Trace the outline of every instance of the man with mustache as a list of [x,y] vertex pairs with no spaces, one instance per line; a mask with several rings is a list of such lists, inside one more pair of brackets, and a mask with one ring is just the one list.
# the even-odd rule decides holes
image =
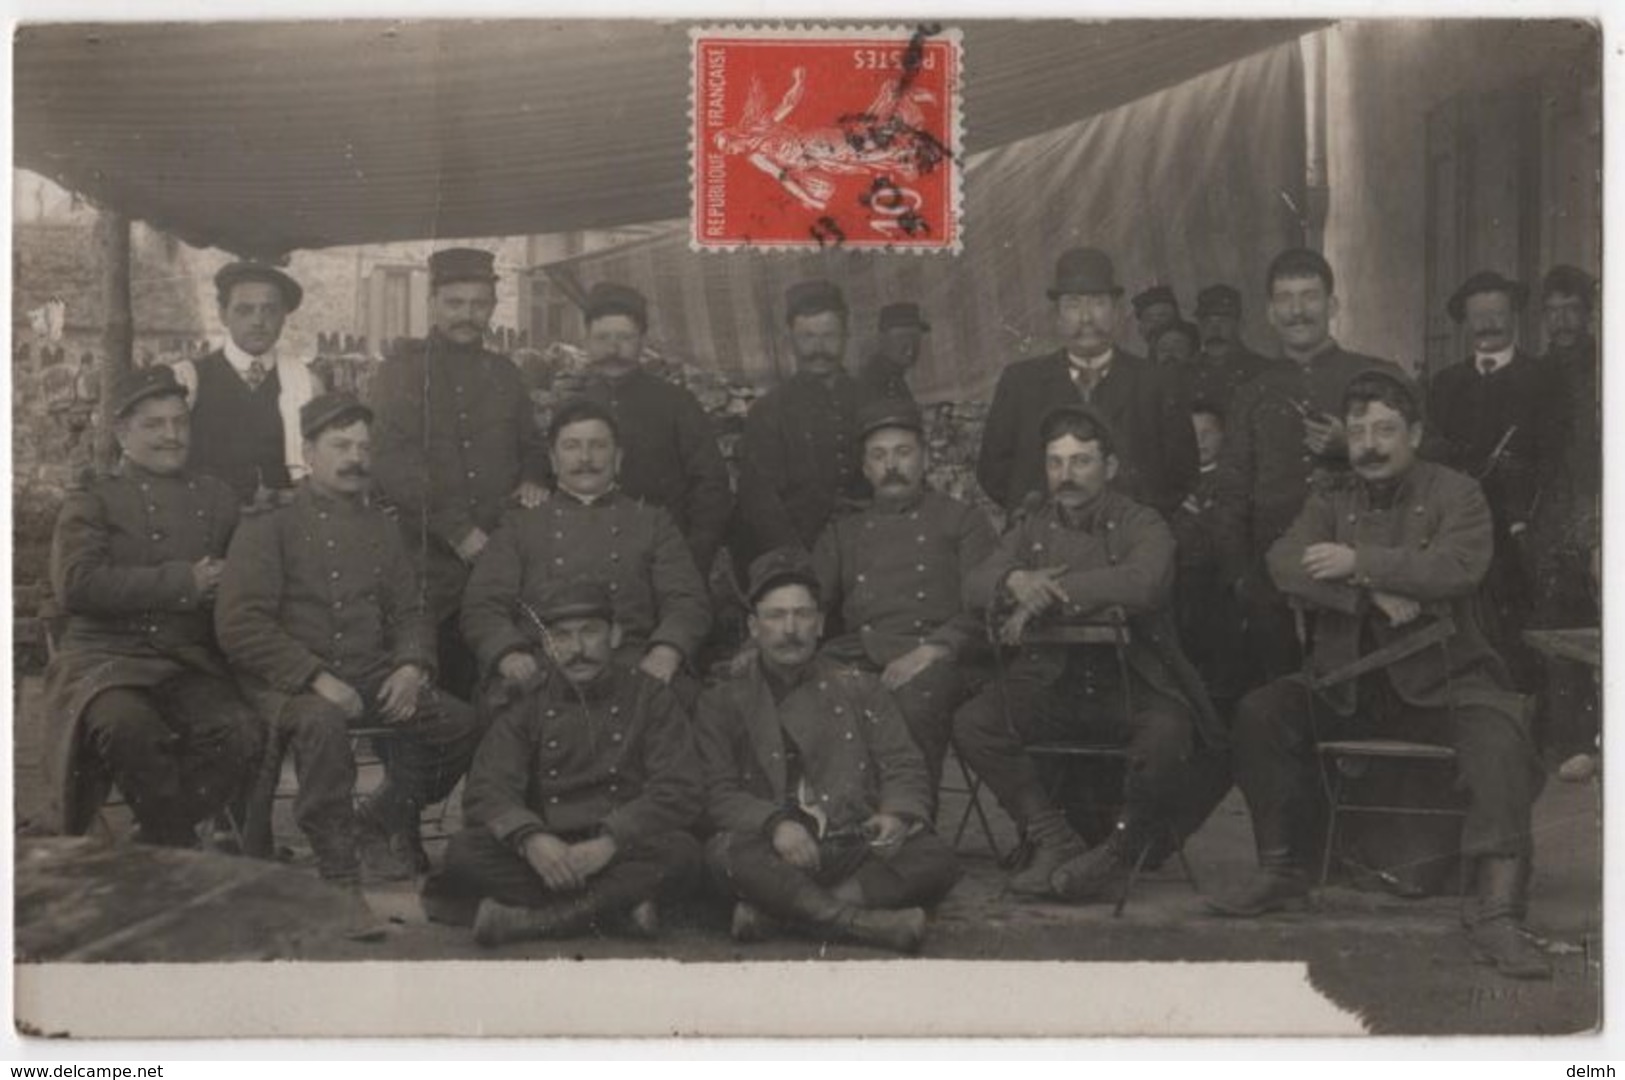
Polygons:
[[1113,339],[1121,319],[1121,294],[1110,256],[1093,248],[1076,248],[1061,254],[1048,295],[1055,305],[1061,349],[1046,355],[1013,363],[1001,373],[986,420],[975,474],[984,491],[1009,512],[1039,504],[1046,494],[1045,453],[1039,435],[1039,422],[1059,404],[1087,404],[1112,428],[1119,464],[1113,483],[1121,492],[1170,516],[1196,482],[1197,456],[1188,410],[1173,383],[1150,362],[1117,347]]
[[1149,353],[1154,349],[1156,341],[1166,329],[1182,321],[1182,315],[1176,294],[1169,285],[1159,284],[1150,287],[1135,295],[1131,301],[1141,342]]
[[754,402],[746,418],[741,446],[738,494],[742,542],[736,566],[747,566],[754,555],[789,544],[809,549],[837,506],[860,499],[866,494],[855,454],[856,410],[861,396],[857,383],[842,367],[848,332],[848,309],[840,289],[826,280],[796,282],[786,292],[787,325],[797,369],[793,377]]
[[482,674],[517,688],[527,685],[539,672],[540,628],[530,614],[548,588],[563,580],[605,581],[613,597],[619,636],[616,660],[674,688],[690,704],[699,690],[691,678],[683,677],[684,665],[692,661],[712,622],[707,594],[681,533],[666,510],[620,493],[616,481],[622,460],[617,423],[607,408],[589,398],[576,398],[558,407],[547,434],[558,491],[540,507],[512,510],[472,571],[462,606],[462,631],[476,652]]
[[1538,664],[1521,639],[1535,603],[1535,564],[1532,529],[1543,502],[1549,511],[1555,503],[1565,441],[1562,377],[1550,364],[1518,348],[1519,314],[1527,299],[1527,287],[1489,270],[1472,274],[1446,303],[1451,318],[1465,330],[1473,355],[1436,373],[1428,388],[1429,437],[1423,454],[1480,481],[1495,523],[1495,556],[1485,583],[1491,637],[1501,655],[1511,663],[1519,689],[1532,690],[1540,674]]
[[982,632],[978,622],[963,610],[960,597],[962,576],[991,553],[997,540],[985,514],[978,508],[928,488],[925,479],[930,463],[920,412],[913,404],[895,399],[880,399],[864,404],[858,418],[863,472],[876,494],[867,508],[834,518],[817,540],[812,557],[826,607],[840,611],[845,633],[825,644],[824,654],[876,674],[891,694],[927,764],[934,803],[950,735],[951,717],[964,695],[963,663]]
[[1176,368],[1174,377],[1188,405],[1203,401],[1224,410],[1229,406],[1237,390],[1270,365],[1270,361],[1251,351],[1240,338],[1241,298],[1237,290],[1227,284],[1215,284],[1200,290],[1195,314],[1199,339],[1199,351]]
[[450,840],[443,872],[425,883],[424,910],[435,920],[473,926],[475,940],[486,947],[524,939],[573,936],[597,928],[625,928],[648,938],[659,932],[655,898],[667,885],[688,880],[700,864],[700,845],[686,830],[702,808],[703,789],[686,713],[664,685],[612,662],[621,634],[607,582],[551,581],[536,597],[533,612],[542,635],[546,673],[502,701],[470,767],[463,801],[464,829]]
[[715,832],[706,848],[713,877],[737,900],[731,930],[737,940],[756,940],[778,919],[821,941],[851,941],[904,952],[918,951],[926,932],[925,908],[943,898],[961,876],[954,851],[931,830],[928,782],[924,763],[880,680],[816,654],[824,623],[819,579],[800,549],[786,548],[763,554],[749,568],[749,627],[758,655],[745,674],[707,690],[696,712],[696,736],[707,788],[706,819]]
[[[311,470],[288,506],[247,521],[232,543],[215,618],[220,639],[248,697],[265,719],[275,742],[266,757],[268,770],[279,769],[285,747],[292,750],[298,781],[293,816],[312,846],[321,878],[351,890],[359,889],[363,854],[369,874],[399,880],[428,869],[417,826],[422,807],[446,798],[466,770],[480,733],[469,706],[434,686],[434,638],[415,568],[396,523],[370,499],[372,413],[349,394],[327,394],[312,401],[303,409],[304,457]],[[397,733],[378,747],[387,764],[384,783],[359,808],[352,803],[357,772],[348,729],[368,725],[387,725]]]
[[1445,617],[1455,628],[1440,646],[1415,651],[1369,674],[1314,690],[1298,674],[1277,680],[1250,694],[1239,707],[1232,736],[1235,773],[1251,814],[1261,870],[1243,889],[1208,902],[1216,914],[1248,918],[1302,904],[1310,889],[1305,860],[1316,815],[1316,741],[1337,738],[1388,737],[1454,747],[1458,784],[1468,795],[1461,853],[1477,870],[1477,905],[1467,931],[1477,956],[1511,978],[1550,978],[1551,966],[1519,931],[1524,864],[1531,841],[1531,809],[1541,779],[1520,696],[1510,691],[1503,665],[1477,622],[1475,596],[1493,558],[1492,513],[1476,481],[1417,456],[1423,435],[1420,395],[1408,378],[1383,366],[1360,374],[1348,383],[1340,410],[1354,474],[1350,481],[1312,494],[1288,531],[1269,550],[1269,569],[1279,587],[1316,611],[1312,670],[1326,676]]
[[262,740],[262,724],[238,693],[215,640],[211,618],[229,541],[238,523],[238,500],[226,483],[187,469],[190,423],[185,390],[165,365],[126,373],[109,403],[122,456],[114,472],[69,493],[59,515],[52,544],[51,577],[54,594],[68,621],[45,677],[48,786],[54,830],[77,836],[89,827],[111,784],[116,784],[136,818],[138,840],[167,846],[196,847],[196,824],[224,806],[252,775]]
[[646,370],[641,360],[649,324],[647,302],[639,291],[620,284],[600,283],[590,289],[585,304],[586,348],[591,363],[583,395],[606,406],[615,418],[623,446],[618,485],[626,495],[667,509],[685,538],[702,577],[708,576],[732,514],[733,500],[727,468],[719,450],[714,426],[690,390]]
[[277,346],[287,317],[300,307],[304,291],[293,278],[272,266],[236,261],[222,268],[215,277],[219,316],[228,336],[223,346],[198,359],[182,361],[174,366],[175,377],[188,391],[192,414],[191,458],[193,471],[222,479],[234,489],[241,503],[264,506],[290,493],[291,485],[304,475],[298,414],[303,405],[326,389],[306,361]]
[[[1224,732],[1195,671],[1180,652],[1171,612],[1175,541],[1161,515],[1109,487],[1119,465],[1111,432],[1101,419],[1084,405],[1055,408],[1039,425],[1050,499],[1004,535],[994,555],[969,572],[963,587],[966,605],[998,622],[1001,645],[1019,645],[1029,623],[1063,624],[1101,618],[1118,608],[1128,617],[1127,653],[1121,659],[1111,647],[1025,646],[1011,662],[1003,685],[991,685],[957,711],[952,727],[958,751],[1022,829],[1031,849],[1031,859],[1009,880],[1009,890],[1020,895],[1087,901],[1113,897],[1150,846],[1164,839],[1180,811],[1175,799],[1192,778],[1188,764],[1199,748],[1223,750]],[[1026,746],[1039,741],[1076,740],[1124,745],[1129,755],[1121,811],[1107,840],[1090,850],[1051,797]]]
[[437,657],[442,684],[458,696],[470,697],[478,677],[478,664],[458,631],[457,611],[470,570],[510,505],[536,506],[545,498],[547,455],[519,369],[507,358],[482,348],[496,304],[494,259],[490,252],[462,247],[437,251],[429,258],[431,330],[426,340],[412,343],[380,366],[369,392],[377,413],[377,482],[379,495],[395,508],[404,537],[426,580],[430,612],[437,625]]
[[1217,472],[1214,528],[1223,575],[1239,595],[1245,612],[1250,649],[1269,679],[1300,670],[1302,659],[1290,609],[1265,570],[1264,558],[1271,544],[1292,523],[1310,491],[1338,483],[1349,474],[1347,450],[1339,409],[1342,391],[1352,376],[1374,365],[1400,371],[1396,365],[1344,349],[1329,333],[1339,309],[1332,269],[1321,254],[1307,249],[1288,249],[1272,260],[1266,275],[1269,320],[1279,336],[1283,357],[1237,389],[1226,412],[1226,434]]
[[917,365],[925,334],[930,333],[930,324],[923,318],[918,303],[900,302],[881,307],[878,319],[879,339],[875,350],[860,369],[857,379],[864,401],[885,399],[901,401],[913,406],[916,400],[907,382],[907,374]]

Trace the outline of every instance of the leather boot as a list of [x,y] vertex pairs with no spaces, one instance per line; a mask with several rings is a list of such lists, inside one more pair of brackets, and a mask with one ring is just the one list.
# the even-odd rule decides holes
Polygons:
[[421,842],[414,843],[407,830],[392,826],[379,812],[374,803],[369,801],[357,806],[355,813],[360,857],[364,873],[371,880],[390,882],[410,880],[427,869],[427,859],[424,855],[420,865]]
[[1121,895],[1137,862],[1141,861],[1146,853],[1147,843],[1144,832],[1136,827],[1131,819],[1125,817],[1116,824],[1111,835],[1103,842],[1082,855],[1070,859],[1055,870],[1051,878],[1051,890],[1060,898],[1074,902],[1090,902],[1116,898]]
[[745,943],[753,943],[767,940],[778,935],[782,928],[769,916],[756,906],[744,901],[740,901],[735,904],[731,918],[730,935],[734,941]]
[[1010,877],[1007,887],[1010,892],[1021,896],[1046,897],[1053,895],[1051,880],[1056,871],[1063,865],[1087,852],[1088,847],[1067,822],[1060,810],[1046,809],[1030,815],[1026,824],[1027,840],[1033,849],[1025,867]]
[[655,900],[643,900],[628,913],[625,929],[628,935],[643,940],[656,940],[660,934],[660,925],[658,909]]
[[917,953],[923,944],[926,927],[926,914],[920,907],[897,910],[868,909],[847,907],[836,920],[835,926],[848,941],[909,954]]
[[1516,916],[1522,875],[1521,859],[1514,856],[1485,856],[1478,859],[1477,874],[1478,886],[1477,911],[1468,930],[1469,940],[1478,962],[1492,965],[1504,976],[1517,979],[1550,979],[1553,975],[1551,964],[1524,934]]
[[[738,894],[750,899],[743,907],[754,907],[788,924],[792,929],[819,940],[843,940],[905,952],[917,951],[924,938],[925,914],[918,907],[901,911],[871,910],[845,902],[784,861],[772,855],[760,854],[754,856],[730,857],[727,872]],[[736,907],[734,930],[749,933],[753,931],[751,915],[746,911],[741,927],[741,909]]]
[[367,943],[375,943],[384,940],[388,933],[388,926],[373,910],[358,885],[344,886],[347,907],[340,930],[343,936],[349,940]]
[[1233,892],[1206,899],[1206,906],[1210,913],[1228,917],[1251,918],[1278,911],[1307,908],[1310,891],[1309,878],[1289,847],[1259,851],[1259,871],[1245,884]]
[[507,905],[488,898],[480,902],[473,927],[475,942],[486,948],[519,941],[547,938],[563,938],[577,936],[593,929],[602,911],[601,901],[590,894],[580,894],[539,907],[526,907]]

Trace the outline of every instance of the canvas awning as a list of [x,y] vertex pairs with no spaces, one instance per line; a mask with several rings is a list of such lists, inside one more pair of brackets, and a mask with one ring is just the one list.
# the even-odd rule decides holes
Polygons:
[[[197,246],[215,246],[246,255],[276,256],[294,249],[417,238],[538,234],[682,217],[688,209],[687,106],[688,23],[645,21],[352,22],[24,25],[15,37],[15,163]],[[1125,21],[1101,22],[965,22],[967,153],[984,151],[1097,114],[1305,33],[1317,24],[1297,21]]]

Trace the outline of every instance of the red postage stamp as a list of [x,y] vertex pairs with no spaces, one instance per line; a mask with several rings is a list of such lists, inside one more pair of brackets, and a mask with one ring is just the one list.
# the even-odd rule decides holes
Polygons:
[[912,28],[722,28],[693,30],[691,121],[692,214],[691,242],[696,251],[832,249],[957,252],[961,246],[960,212],[962,44],[958,30],[924,26]]

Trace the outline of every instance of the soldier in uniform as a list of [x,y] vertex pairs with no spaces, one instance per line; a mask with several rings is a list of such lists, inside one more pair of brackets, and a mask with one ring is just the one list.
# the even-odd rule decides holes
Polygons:
[[[462,609],[462,631],[477,653],[482,672],[519,686],[531,680],[540,668],[536,651],[542,639],[534,611],[546,589],[563,580],[602,580],[613,595],[618,633],[617,660],[669,685],[695,655],[712,622],[707,594],[681,534],[665,509],[623,495],[615,486],[621,459],[618,424],[606,408],[591,399],[577,398],[557,409],[548,432],[558,490],[545,504],[533,509],[516,509],[494,535],[471,574]],[[690,678],[675,685],[690,703],[698,692]]]
[[619,284],[601,283],[590,289],[585,306],[586,347],[591,363],[584,395],[605,405],[616,419],[624,459],[616,482],[623,494],[667,509],[686,540],[702,578],[708,575],[726,531],[734,503],[729,478],[711,421],[689,390],[646,371],[640,361],[648,328],[647,302],[639,291]]
[[654,936],[659,926],[654,900],[664,888],[691,879],[700,864],[700,845],[686,830],[702,809],[703,787],[686,715],[671,691],[655,680],[611,661],[618,636],[612,594],[602,582],[554,580],[536,597],[535,614],[544,631],[545,673],[521,689],[505,695],[470,769],[464,793],[464,829],[450,840],[443,871],[424,885],[424,909],[436,920],[473,925],[476,941],[486,946],[539,937],[564,937],[623,923],[639,936]]
[[1453,620],[1454,630],[1441,646],[1397,653],[1386,667],[1315,691],[1299,675],[1280,679],[1248,695],[1238,710],[1233,738],[1235,772],[1252,817],[1261,871],[1237,893],[1209,901],[1214,913],[1248,918],[1299,904],[1308,894],[1305,823],[1313,820],[1317,739],[1386,735],[1454,747],[1458,780],[1468,802],[1461,840],[1462,857],[1475,863],[1478,905],[1469,922],[1470,941],[1481,958],[1513,978],[1550,978],[1551,967],[1518,928],[1524,862],[1531,840],[1531,808],[1541,779],[1519,696],[1509,691],[1505,670],[1477,623],[1474,597],[1493,557],[1492,515],[1480,487],[1469,477],[1416,457],[1422,436],[1420,395],[1406,377],[1385,366],[1355,376],[1345,391],[1342,414],[1355,477],[1311,495],[1291,528],[1270,547],[1269,568],[1280,588],[1316,610],[1314,671],[1332,675],[1362,655],[1393,647],[1441,617]]
[[490,252],[454,247],[435,252],[429,259],[431,330],[427,339],[410,345],[382,365],[371,384],[372,402],[377,411],[377,493],[395,508],[409,549],[418,557],[438,635],[436,651],[441,684],[458,696],[470,697],[479,672],[473,657],[457,630],[457,612],[469,570],[510,505],[538,506],[545,496],[546,449],[517,366],[482,346],[494,310],[496,276]]
[[1312,487],[1347,476],[1348,458],[1340,411],[1342,388],[1361,370],[1387,362],[1345,350],[1330,335],[1330,323],[1338,311],[1332,269],[1320,254],[1306,249],[1288,249],[1273,260],[1266,275],[1269,320],[1279,336],[1286,362],[1273,364],[1237,390],[1226,413],[1226,438],[1219,460],[1214,522],[1224,576],[1242,599],[1251,650],[1270,679],[1299,670],[1302,660],[1289,607],[1264,570],[1264,556],[1273,542],[1292,523]]
[[1058,260],[1050,299],[1055,303],[1062,348],[1048,355],[1012,363],[1001,373],[986,421],[975,474],[984,491],[1009,512],[1040,504],[1046,490],[1044,449],[1038,435],[1039,423],[1058,404],[1088,404],[1114,432],[1120,466],[1114,484],[1126,495],[1171,516],[1196,481],[1197,457],[1187,406],[1152,363],[1115,346],[1113,336],[1120,320],[1121,293],[1110,257],[1097,249],[1081,248],[1064,252]]
[[306,361],[277,346],[286,318],[300,307],[304,292],[294,279],[274,267],[237,261],[222,268],[215,276],[219,314],[228,336],[223,346],[196,360],[185,360],[175,364],[176,379],[189,390],[192,415],[194,471],[218,477],[234,488],[240,501],[264,507],[291,494],[291,486],[304,474],[298,413],[304,404],[325,390],[321,380]]
[[[967,605],[980,612],[1003,613],[998,638],[1014,646],[1035,619],[1064,624],[1121,609],[1129,621],[1125,656],[1097,647],[1030,646],[1022,649],[1002,683],[990,686],[959,709],[953,723],[957,750],[1026,834],[1033,856],[1008,884],[1019,895],[1088,900],[1105,898],[1167,828],[1199,742],[1212,751],[1224,748],[1224,734],[1199,678],[1180,652],[1170,612],[1176,543],[1160,515],[1108,487],[1118,465],[1110,431],[1087,407],[1071,405],[1055,409],[1040,425],[1051,498],[1006,534],[994,555],[968,574],[963,588]],[[1045,789],[1026,744],[1081,736],[1100,742],[1122,742],[1130,753],[1121,811],[1107,840],[1090,850]]]
[[961,875],[953,850],[931,831],[928,782],[924,763],[880,680],[815,654],[822,627],[818,579],[800,549],[788,548],[766,553],[750,567],[750,631],[760,653],[745,675],[707,690],[697,709],[696,735],[707,785],[707,820],[715,829],[706,858],[716,878],[737,901],[732,925],[735,939],[753,940],[777,919],[824,940],[847,940],[910,953],[924,943],[926,907],[944,897]]
[[1135,295],[1131,301],[1141,342],[1148,352],[1154,347],[1155,342],[1164,330],[1181,321],[1182,317],[1177,296],[1170,286],[1159,284],[1150,287]]
[[113,474],[70,493],[60,512],[52,544],[51,579],[57,602],[68,621],[45,676],[49,788],[55,829],[76,836],[87,828],[114,783],[135,815],[140,840],[169,846],[196,846],[196,824],[222,808],[253,774],[263,726],[239,694],[216,644],[211,617],[228,544],[238,523],[238,500],[226,483],[188,470],[189,419],[185,390],[167,366],[131,371],[120,380],[111,407],[122,458]]
[[1215,284],[1199,291],[1196,315],[1200,351],[1177,369],[1175,378],[1188,404],[1204,401],[1223,409],[1229,406],[1237,389],[1251,380],[1272,362],[1248,349],[1240,337],[1241,299],[1239,292],[1229,285]]
[[1195,324],[1181,320],[1164,327],[1158,332],[1150,351],[1151,358],[1159,368],[1171,373],[1176,372],[1195,358],[1200,348],[1200,332]]
[[861,367],[857,379],[863,400],[890,399],[916,404],[906,377],[918,361],[924,337],[931,329],[930,324],[925,320],[917,303],[900,302],[882,306],[878,319],[879,337],[876,348]]
[[963,575],[993,552],[997,539],[983,510],[925,487],[929,459],[918,409],[896,398],[867,402],[859,412],[863,470],[876,495],[864,510],[834,518],[818,539],[812,556],[826,608],[840,611],[846,632],[823,646],[826,655],[877,675],[892,695],[914,741],[924,754],[934,799],[950,737],[952,716],[964,695],[963,663],[982,633],[977,621],[963,610],[960,597]]
[[848,311],[842,292],[829,281],[816,280],[794,283],[785,294],[791,347],[799,369],[789,380],[757,400],[747,414],[740,451],[739,511],[745,539],[739,565],[748,565],[752,556],[784,545],[809,549],[839,504],[860,499],[866,494],[855,454],[856,412],[861,390],[842,367],[848,332]]
[[[329,393],[308,403],[303,413],[304,455],[311,471],[288,506],[248,520],[232,543],[215,618],[220,639],[244,689],[278,740],[267,755],[268,768],[281,762],[285,745],[292,748],[298,780],[293,816],[311,843],[322,878],[350,888],[359,883],[358,842],[365,850],[369,872],[400,879],[428,869],[417,831],[421,807],[445,799],[465,771],[480,735],[470,708],[433,685],[434,639],[414,565],[394,521],[369,500],[371,412],[350,395]],[[351,802],[357,774],[348,731],[350,726],[389,725],[396,733],[378,747],[387,764],[384,783],[359,809]]]

